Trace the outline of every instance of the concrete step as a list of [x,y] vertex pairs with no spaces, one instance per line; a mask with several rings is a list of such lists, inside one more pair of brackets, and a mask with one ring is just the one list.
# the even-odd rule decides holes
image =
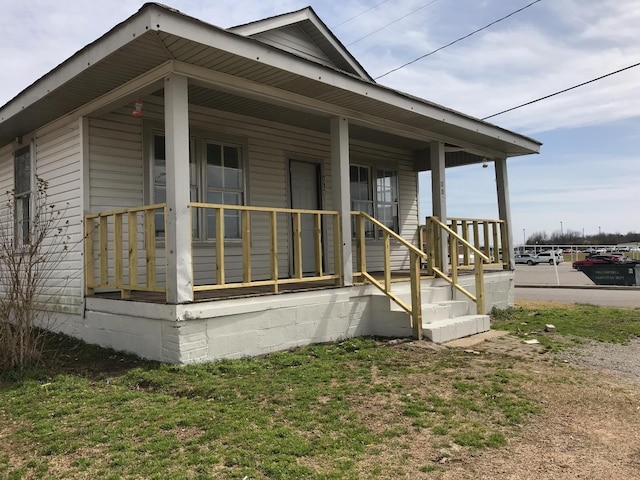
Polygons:
[[424,304],[422,306],[422,314],[423,322],[431,322],[464,316],[469,314],[470,303],[463,300],[456,301],[452,300],[443,302]]
[[426,322],[423,316],[423,336],[435,343],[442,343],[480,333],[485,332],[490,330],[490,322],[489,315],[483,315],[476,314],[472,315],[465,315],[452,318],[439,320],[431,322]]
[[[447,301],[442,301],[430,303],[423,302],[422,309],[423,319],[426,321],[434,321],[466,315],[472,310],[473,303],[465,300],[445,300]],[[389,299],[390,311],[404,311],[394,300]],[[411,307],[410,299],[403,299],[407,305]]]

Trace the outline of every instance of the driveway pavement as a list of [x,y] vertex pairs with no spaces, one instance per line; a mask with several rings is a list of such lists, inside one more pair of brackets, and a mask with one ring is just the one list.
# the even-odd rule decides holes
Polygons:
[[515,300],[554,301],[568,303],[585,303],[597,305],[631,308],[640,308],[640,287],[596,286],[584,273],[571,269],[571,262],[565,262],[556,266],[542,264],[533,266],[523,265],[517,265],[515,272]]

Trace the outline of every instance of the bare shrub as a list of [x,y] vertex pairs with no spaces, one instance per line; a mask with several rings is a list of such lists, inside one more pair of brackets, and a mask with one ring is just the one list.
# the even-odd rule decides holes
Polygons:
[[68,250],[67,228],[70,221],[63,222],[65,209],[56,209],[56,205],[48,204],[47,182],[37,177],[37,187],[30,205],[33,211],[29,221],[24,224],[17,222],[14,215],[17,199],[14,191],[7,192],[7,201],[4,214],[0,219],[0,368],[20,368],[37,364],[41,356],[45,329],[50,327],[51,317],[45,303],[50,302],[54,294],[49,281]]

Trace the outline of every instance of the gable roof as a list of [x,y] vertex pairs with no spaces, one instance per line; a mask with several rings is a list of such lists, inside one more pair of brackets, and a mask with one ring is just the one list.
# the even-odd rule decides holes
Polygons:
[[228,31],[160,4],[146,3],[139,11],[81,50],[21,92],[0,109],[0,146],[71,113],[77,116],[100,114],[162,89],[165,77],[173,73],[190,77],[189,103],[322,132],[329,132],[329,120],[337,116],[349,118],[351,139],[375,142],[393,142],[399,149],[420,150],[436,139],[478,156],[505,157],[537,153],[540,145],[536,140],[428,101],[384,86],[334,66],[310,60],[252,38]]
[[372,78],[322,21],[311,7],[307,7],[300,10],[275,16],[226,29],[230,32],[253,38],[299,56],[321,63],[332,66],[372,82]]

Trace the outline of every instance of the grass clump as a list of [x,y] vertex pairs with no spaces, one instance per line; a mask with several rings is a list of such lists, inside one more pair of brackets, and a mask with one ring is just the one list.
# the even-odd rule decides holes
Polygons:
[[[492,328],[507,330],[523,338],[529,338],[534,337],[550,350],[556,352],[575,345],[585,341],[596,341],[610,343],[624,344],[635,338],[640,337],[640,309],[627,309],[595,306],[584,304],[578,304],[570,308],[562,307],[526,308],[518,307],[501,310],[496,308],[492,312]],[[548,324],[555,325],[555,332],[546,332],[544,327]]]
[[[325,345],[316,345],[262,357],[183,367],[152,362],[87,345],[65,337],[51,336],[48,341],[63,345],[47,368],[0,373],[0,432],[6,447],[0,458],[0,475],[4,478],[120,478],[181,479],[304,478],[309,479],[392,478],[426,472],[423,461],[410,462],[413,452],[408,447],[415,435],[425,435],[440,445],[439,450],[496,448],[503,445],[515,424],[526,422],[528,415],[536,413],[536,404],[525,396],[521,387],[529,379],[512,374],[498,362],[478,362],[459,351],[428,352],[402,344],[392,345],[366,337]],[[404,460],[389,468],[376,452],[389,452]]]

